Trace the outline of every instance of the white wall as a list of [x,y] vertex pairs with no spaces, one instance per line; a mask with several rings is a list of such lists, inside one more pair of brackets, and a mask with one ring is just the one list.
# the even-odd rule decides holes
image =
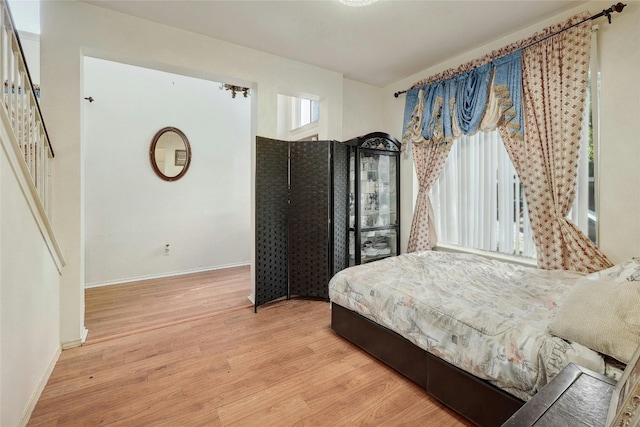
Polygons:
[[53,190],[55,202],[53,214],[53,224],[68,261],[63,273],[61,288],[61,339],[65,346],[78,345],[84,334],[84,303],[83,288],[85,281],[84,258],[84,184],[83,159],[86,148],[82,136],[82,103],[84,103],[82,58],[86,55],[186,75],[252,87],[252,145],[255,135],[277,138],[277,94],[289,95],[314,94],[320,99],[320,114],[323,120],[318,133],[321,139],[342,139],[342,102],[343,80],[340,74],[205,37],[192,33],[109,11],[82,2],[42,2],[41,7],[41,84],[43,88],[42,108],[57,156],[53,172],[55,179]]
[[21,31],[19,34],[20,39],[30,76],[34,84],[40,84],[40,41],[39,34]]
[[7,157],[5,128],[0,124],[0,136],[3,140],[0,149],[0,426],[14,426],[25,422],[47,380],[60,351],[59,318],[59,272],[48,246],[43,237],[18,180],[19,172],[15,173]]
[[388,133],[401,140],[401,134],[392,132],[387,128],[381,128],[387,124],[383,119],[383,93],[381,89],[367,84],[346,79],[344,80],[343,117],[343,140],[349,140],[358,136],[377,131]]
[[[221,83],[168,73],[94,58],[86,57],[84,63],[84,93],[96,101],[84,103],[85,227],[85,281],[87,286],[246,264],[250,263],[250,248],[253,237],[250,233],[251,184],[251,98],[240,95],[233,99],[230,92],[220,89]],[[183,130],[189,141],[193,155],[187,173],[179,180],[172,182],[162,180],[153,172],[149,156],[150,144],[156,132],[167,125]],[[164,255],[165,244],[170,244],[169,256]]]
[[[599,22],[599,55],[602,75],[600,173],[600,202],[599,207],[600,229],[600,247],[615,262],[620,262],[632,256],[640,256],[640,78],[640,2],[628,2],[628,7],[619,15],[614,15],[613,25],[608,25],[605,18]],[[606,8],[607,2],[596,2],[590,9],[595,12]]]
[[[640,66],[640,4],[629,1],[628,7],[620,14],[613,14],[613,22],[610,26],[605,18],[599,19],[599,54],[602,72],[600,174],[600,203],[599,207],[600,247],[613,263],[620,262],[633,256],[640,256],[640,154],[640,82],[638,75]],[[515,41],[526,38],[545,27],[562,21],[579,12],[587,10],[594,14],[610,7],[610,2],[594,1],[563,14],[552,18],[464,54],[452,58],[383,89],[383,117],[392,134],[400,135],[402,131],[405,97],[394,98],[394,92],[407,89],[415,82],[450,68],[455,68],[461,64]],[[403,236],[410,226],[414,194],[412,166],[409,156],[403,156],[401,181],[402,187],[401,191]]]

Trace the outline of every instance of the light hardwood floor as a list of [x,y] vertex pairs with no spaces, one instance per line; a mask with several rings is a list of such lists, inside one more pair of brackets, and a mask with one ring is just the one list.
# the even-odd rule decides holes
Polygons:
[[165,326],[195,318],[204,317],[224,311],[237,309],[250,306],[249,296],[250,292],[250,266],[243,266],[231,268],[134,282],[86,289],[85,294],[85,325],[88,329],[87,344]]
[[374,426],[472,426],[431,398],[418,386],[335,334],[330,328],[330,304],[320,301],[293,299],[262,306],[255,315],[252,307],[229,310],[187,321],[178,321],[163,327],[148,328],[63,352],[48,382],[29,422],[30,426],[303,426],[369,425]]

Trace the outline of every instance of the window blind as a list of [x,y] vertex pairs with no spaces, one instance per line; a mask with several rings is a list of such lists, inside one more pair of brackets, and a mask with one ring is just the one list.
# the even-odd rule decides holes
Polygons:
[[431,199],[437,221],[436,228],[440,242],[478,249],[531,257],[535,254],[528,214],[519,179],[501,140],[498,131],[465,136],[454,142],[450,155],[440,177],[431,189]]

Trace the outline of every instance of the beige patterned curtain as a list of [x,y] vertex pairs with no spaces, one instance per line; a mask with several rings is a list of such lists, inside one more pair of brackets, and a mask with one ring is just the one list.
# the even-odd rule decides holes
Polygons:
[[434,215],[429,195],[429,191],[441,172],[453,144],[443,144],[429,143],[424,138],[422,132],[425,105],[424,96],[424,91],[419,89],[415,106],[406,106],[406,117],[412,117],[406,121],[402,142],[406,145],[412,144],[413,157],[419,186],[410,234],[407,251],[412,252],[424,250],[431,250],[437,241],[434,220]]
[[577,173],[580,140],[589,66],[591,23],[586,22],[524,49],[522,61],[524,110],[525,114],[525,139],[514,138],[506,127],[500,127],[501,135],[524,187],[531,220],[538,259],[538,267],[545,269],[561,269],[588,272],[600,270],[612,266],[608,260],[579,228],[566,218],[574,199]]
[[439,176],[453,144],[434,144],[420,143],[412,146],[414,163],[419,184],[419,189],[416,201],[407,252],[412,252],[424,250],[431,250],[437,242],[434,220],[434,215],[429,195],[430,189]]

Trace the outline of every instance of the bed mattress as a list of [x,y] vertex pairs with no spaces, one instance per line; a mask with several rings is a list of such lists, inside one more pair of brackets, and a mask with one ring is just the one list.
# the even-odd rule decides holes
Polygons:
[[495,385],[521,399],[527,400],[571,362],[600,373],[605,373],[604,360],[600,354],[577,343],[571,343],[549,334],[548,326],[576,281],[583,274],[566,271],[548,271],[497,261],[474,255],[429,251],[407,254],[349,268],[336,274],[330,281],[329,294],[331,302],[352,310],[408,339],[416,345],[452,364]]

